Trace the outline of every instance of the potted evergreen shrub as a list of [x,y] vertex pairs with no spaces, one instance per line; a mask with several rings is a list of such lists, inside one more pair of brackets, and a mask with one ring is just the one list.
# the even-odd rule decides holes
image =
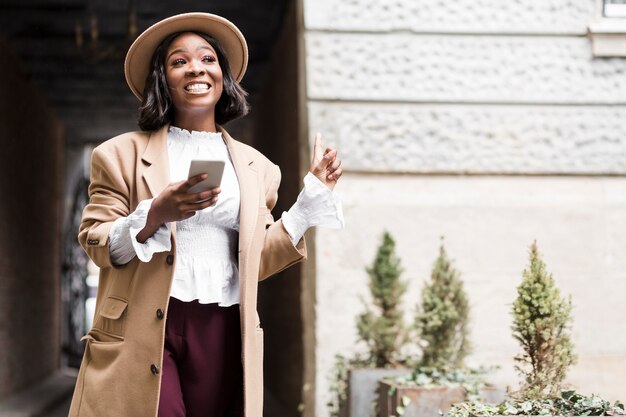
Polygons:
[[408,284],[400,279],[403,270],[395,249],[395,241],[389,233],[385,231],[373,262],[366,270],[369,277],[370,304],[364,303],[365,311],[357,317],[358,342],[365,347],[365,353],[355,354],[351,357],[337,355],[331,379],[331,390],[332,398],[328,405],[331,417],[373,417],[375,413],[373,406],[376,402],[376,390],[378,382],[383,376],[406,374],[410,372],[405,366],[406,362],[399,354],[408,337],[408,330],[404,324],[401,301]]
[[414,327],[416,334],[415,338],[422,347],[422,357],[413,365],[414,371],[407,377],[387,378],[380,382],[379,399],[381,417],[402,415],[407,417],[436,416],[441,411],[446,411],[452,404],[465,400],[468,393],[481,393],[492,398],[498,394],[491,390],[485,390],[484,371],[467,369],[463,363],[470,350],[468,333],[469,315],[469,301],[459,272],[453,265],[442,243],[438,257],[435,261],[429,281],[425,283],[421,295],[421,302],[417,308]]
[[576,360],[570,335],[571,315],[571,298],[562,298],[552,276],[547,270],[535,242],[530,246],[530,265],[523,273],[523,279],[517,290],[517,297],[513,305],[513,336],[521,344],[522,352],[514,358],[516,363],[515,367],[522,379],[520,390],[511,394],[509,398],[496,405],[475,401],[471,401],[455,405],[448,413],[448,417],[460,417],[506,415],[578,416],[587,415],[624,415],[624,405],[618,401],[613,405],[594,395],[586,397],[571,390],[563,391],[563,383],[568,369]]

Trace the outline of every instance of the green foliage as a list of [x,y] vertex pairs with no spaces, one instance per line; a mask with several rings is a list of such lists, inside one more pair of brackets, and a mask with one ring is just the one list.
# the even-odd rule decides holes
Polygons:
[[599,416],[626,415],[624,405],[618,401],[612,405],[608,402],[594,395],[587,397],[577,394],[573,391],[563,391],[559,397],[555,398],[533,399],[503,402],[497,405],[486,404],[475,401],[465,402],[454,406],[446,413],[447,417],[469,417],[505,415],[548,416]]
[[477,398],[480,394],[480,390],[486,387],[486,376],[490,369],[484,368],[473,369],[471,368],[459,368],[447,371],[443,371],[439,369],[419,368],[413,371],[410,375],[404,376],[387,377],[383,380],[392,381],[404,387],[423,387],[427,388],[438,387],[463,387],[470,398]]
[[399,279],[403,269],[400,265],[400,260],[395,253],[395,243],[391,236],[388,232],[384,232],[383,240],[378,249],[373,265],[366,269],[369,276],[369,287],[372,297],[373,307],[366,306],[366,311],[357,318],[357,329],[359,340],[364,342],[367,346],[371,361],[375,367],[385,367],[399,363],[397,356],[400,350],[407,339],[407,334],[403,320],[403,316],[400,306],[401,299],[406,291],[407,284]]
[[548,416],[581,416],[586,415],[597,416],[626,415],[624,404],[617,401],[613,405],[595,395],[587,397],[572,391],[561,391],[560,387],[566,375],[567,368],[576,361],[569,333],[569,325],[571,321],[571,299],[562,299],[551,274],[546,272],[546,268],[535,242],[530,246],[530,267],[523,272],[523,279],[518,288],[518,295],[513,306],[513,335],[522,345],[523,353],[515,358],[517,363],[516,368],[524,378],[524,383],[520,392],[511,399],[495,405],[474,401],[457,404],[447,413],[447,417],[469,417],[507,415]]
[[359,354],[352,358],[348,358],[340,354],[335,354],[335,364],[329,377],[331,398],[326,404],[328,408],[330,417],[340,417],[342,408],[346,406],[349,371],[353,367],[364,368],[374,368],[371,357],[363,357]]
[[371,267],[367,267],[366,271],[369,277],[369,287],[373,306],[369,306],[365,303],[365,311],[357,317],[357,331],[359,340],[365,343],[368,351],[364,354],[357,354],[350,358],[337,354],[335,358],[335,365],[329,378],[331,398],[327,405],[331,417],[339,417],[341,409],[345,404],[347,397],[348,371],[351,367],[372,368],[393,366],[404,362],[399,357],[400,350],[407,339],[407,332],[403,320],[403,313],[400,307],[401,299],[406,291],[407,284],[399,279],[403,269],[395,252],[395,242],[389,233],[385,231],[381,242]]
[[468,354],[470,349],[468,337],[469,305],[466,293],[459,273],[453,266],[442,244],[439,256],[435,262],[431,275],[431,280],[424,285],[421,295],[422,299],[415,320],[415,327],[419,336],[425,343],[421,360],[417,365],[421,368],[441,370],[462,368],[464,359]]
[[561,298],[559,291],[556,287],[552,275],[548,273],[535,242],[530,246],[530,267],[523,272],[523,279],[517,290],[518,295],[513,306],[514,322],[512,328],[514,338],[522,345],[523,353],[515,357],[516,364],[515,368],[525,380],[519,395],[523,399],[536,399],[556,396],[561,390],[561,385],[566,375],[568,367],[576,361],[569,333],[569,324],[571,320],[571,300]]
[[347,397],[348,370],[350,365],[349,360],[340,354],[335,354],[335,364],[329,379],[330,383],[330,388],[331,398],[327,404],[330,417],[339,417],[342,405],[346,403]]

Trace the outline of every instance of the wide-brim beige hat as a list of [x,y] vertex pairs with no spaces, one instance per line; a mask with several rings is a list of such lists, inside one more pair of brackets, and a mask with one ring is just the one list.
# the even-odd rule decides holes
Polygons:
[[237,81],[241,81],[246,70],[248,61],[248,49],[244,36],[234,24],[225,18],[209,13],[196,12],[176,15],[160,21],[150,27],[140,34],[130,47],[126,57],[124,67],[126,80],[130,88],[136,97],[142,100],[145,81],[148,74],[153,54],[157,47],[168,35],[178,32],[194,31],[204,33],[216,39],[222,47],[227,57],[232,74]]

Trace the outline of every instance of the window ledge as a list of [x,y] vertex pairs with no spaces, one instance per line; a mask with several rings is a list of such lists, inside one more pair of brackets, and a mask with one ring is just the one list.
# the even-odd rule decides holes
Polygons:
[[588,34],[592,42],[592,52],[594,57],[626,57],[626,18],[602,18],[590,24],[588,28]]

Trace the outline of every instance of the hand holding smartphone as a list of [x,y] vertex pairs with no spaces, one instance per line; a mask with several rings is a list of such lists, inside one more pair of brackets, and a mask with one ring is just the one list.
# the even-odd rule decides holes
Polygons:
[[225,163],[220,160],[192,160],[190,165],[188,178],[204,173],[208,175],[206,179],[195,185],[188,190],[188,193],[196,193],[209,190],[220,186]]

